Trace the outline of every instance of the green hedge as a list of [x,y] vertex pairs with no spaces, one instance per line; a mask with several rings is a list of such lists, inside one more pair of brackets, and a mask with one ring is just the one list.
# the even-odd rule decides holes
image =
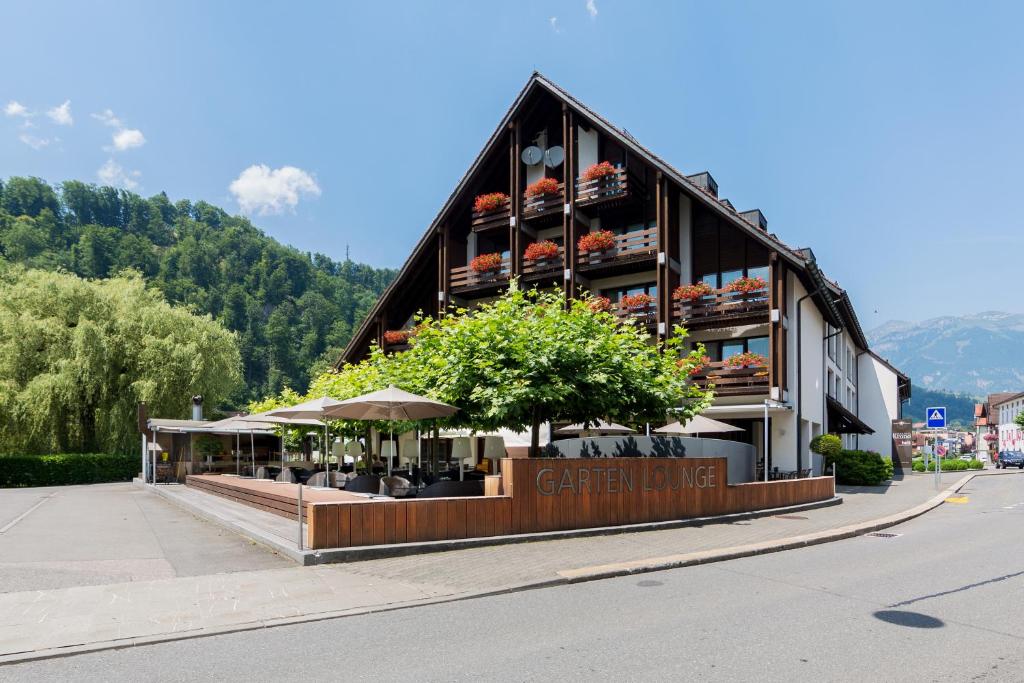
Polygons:
[[[942,471],[951,471],[980,470],[984,468],[984,464],[982,461],[975,459],[968,461],[957,459],[943,459],[941,467]],[[922,460],[915,459],[913,462],[913,469],[917,472],[923,472],[927,470]],[[927,472],[935,472],[935,463],[934,459],[928,463]]]
[[120,481],[129,481],[140,471],[140,461],[137,455],[103,454],[0,455],[0,487],[21,487],[84,484]]
[[831,471],[833,464],[837,465],[837,482],[841,484],[860,485],[878,485],[892,478],[894,469],[890,458],[884,458],[878,453],[871,451],[849,450],[842,450],[837,455],[825,457],[825,472]]

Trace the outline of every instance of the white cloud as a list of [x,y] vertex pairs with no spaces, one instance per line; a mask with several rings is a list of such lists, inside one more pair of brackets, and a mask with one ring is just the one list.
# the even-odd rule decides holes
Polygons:
[[92,118],[96,119],[105,125],[118,128],[122,127],[122,123],[120,119],[118,119],[110,109],[107,109],[102,112],[91,114]]
[[70,105],[71,104],[70,100],[66,100],[64,103],[47,111],[47,115],[52,121],[58,125],[64,125],[69,126],[73,124],[73,120]]
[[36,150],[39,150],[47,146],[57,139],[52,140],[48,138],[40,138],[27,133],[23,133],[19,136],[19,140],[30,147]]
[[286,209],[295,209],[301,196],[319,196],[322,192],[312,175],[301,169],[290,166],[273,169],[263,163],[246,168],[229,186],[229,190],[238,202],[243,213],[264,215],[281,213]]
[[123,151],[144,145],[146,141],[141,131],[137,129],[120,129],[113,134],[112,139],[114,148],[118,151]]
[[12,100],[4,107],[4,114],[9,117],[18,117],[27,118],[32,116],[32,115],[25,106],[16,101]]
[[549,23],[552,29],[556,33],[561,33],[562,31],[559,25],[558,21],[558,17],[553,16],[549,18]]
[[138,185],[138,180],[141,176],[141,172],[137,170],[131,171],[127,171],[112,159],[108,159],[97,171],[98,178],[102,184],[118,187],[122,187],[129,190],[135,189]]
[[586,5],[586,9],[592,19],[596,19],[598,14],[598,10],[595,3],[595,0],[587,0]]

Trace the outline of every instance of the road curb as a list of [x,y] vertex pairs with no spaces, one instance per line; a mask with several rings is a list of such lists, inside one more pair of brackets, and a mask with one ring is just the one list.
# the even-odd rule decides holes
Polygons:
[[806,547],[849,538],[884,529],[913,519],[937,507],[977,476],[988,476],[995,473],[972,472],[925,502],[902,512],[853,525],[784,539],[722,549],[561,571],[553,578],[507,585],[499,588],[441,596],[413,601],[249,622],[228,626],[214,627],[174,633],[68,646],[0,656],[0,666],[116,649],[120,649],[290,625],[454,602],[559,586],[718,562]]

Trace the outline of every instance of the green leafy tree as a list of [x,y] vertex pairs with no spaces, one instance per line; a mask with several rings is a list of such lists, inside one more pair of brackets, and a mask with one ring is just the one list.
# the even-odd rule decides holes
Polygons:
[[659,421],[674,409],[683,420],[705,409],[712,395],[700,390],[689,381],[690,370],[700,362],[702,349],[682,353],[685,331],[679,327],[670,341],[653,343],[645,331],[606,312],[595,312],[586,298],[566,304],[560,294],[522,290],[514,283],[504,295],[471,311],[460,309],[438,319],[423,319],[419,324],[408,351],[387,356],[375,348],[364,362],[323,375],[314,382],[310,393],[341,398],[394,385],[456,405],[461,409],[446,424],[485,430],[507,428],[519,431],[532,430],[532,454],[538,453],[539,427],[545,421],[585,422],[605,418],[616,420]]
[[827,459],[834,459],[843,449],[841,438],[833,434],[822,434],[813,438],[809,445],[811,451],[823,456]]
[[1024,429],[1024,412],[1022,412],[1015,417],[1014,422],[1019,426]]
[[0,265],[0,452],[124,452],[137,447],[136,404],[145,400],[154,415],[186,417],[192,394],[202,394],[210,405],[217,405],[236,389],[240,379],[240,363],[236,337],[212,319],[166,303],[159,291],[147,287],[137,272],[106,280],[84,280],[68,273],[54,273]]

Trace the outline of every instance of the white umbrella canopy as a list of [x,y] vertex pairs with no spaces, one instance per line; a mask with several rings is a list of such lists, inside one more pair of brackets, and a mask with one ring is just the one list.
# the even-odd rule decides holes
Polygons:
[[693,417],[684,425],[677,421],[665,426],[655,429],[654,432],[665,434],[684,434],[717,433],[736,432],[747,431],[742,428],[699,415]]
[[326,410],[324,415],[334,419],[394,421],[409,421],[447,417],[458,411],[458,407],[407,392],[392,385],[385,389],[342,401]]
[[329,397],[322,397],[314,399],[288,407],[279,408],[268,411],[262,414],[271,417],[283,417],[295,419],[308,419],[317,420],[330,416],[329,411],[343,402]]
[[626,434],[635,433],[634,429],[615,423],[609,423],[602,420],[598,420],[588,427],[583,423],[575,424],[556,430],[556,434],[564,434],[568,435],[573,434],[593,433],[616,434]]

